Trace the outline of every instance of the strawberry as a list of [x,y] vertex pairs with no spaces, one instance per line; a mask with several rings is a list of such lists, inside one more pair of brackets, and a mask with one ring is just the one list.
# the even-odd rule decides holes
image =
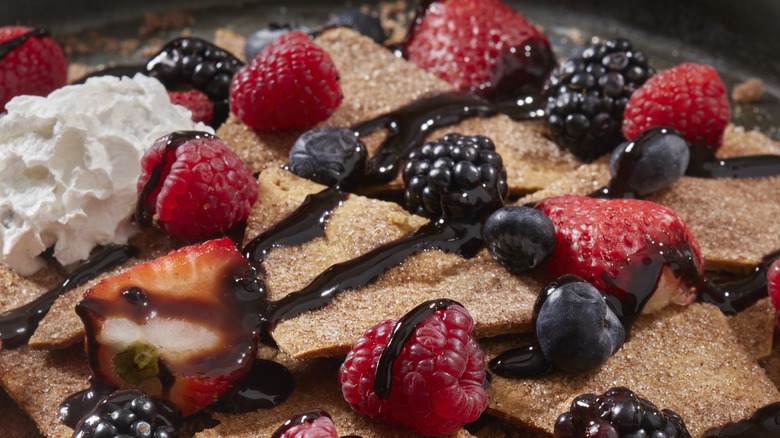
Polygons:
[[544,200],[536,207],[549,216],[554,225],[557,239],[556,248],[544,266],[551,275],[575,274],[590,283],[602,292],[622,300],[631,295],[635,296],[646,311],[656,310],[670,302],[688,305],[697,295],[686,283],[693,281],[689,276],[703,273],[703,261],[698,244],[685,223],[676,213],[667,207],[648,201],[633,199],[600,199],[571,195],[565,195]]
[[214,113],[214,105],[206,94],[195,89],[184,92],[182,91],[169,91],[168,94],[172,103],[183,106],[191,111],[193,122],[203,122],[205,125],[211,123]]
[[770,298],[775,308],[778,310],[776,317],[779,325],[780,323],[780,259],[776,259],[771,265],[767,273],[767,278],[768,282],[767,287]]
[[67,84],[67,61],[61,47],[50,37],[48,31],[22,26],[6,26],[0,28],[0,95],[0,113],[4,108],[6,103],[14,97],[26,94],[44,96]]
[[403,55],[419,67],[451,83],[458,89],[471,91],[490,99],[500,96],[521,94],[539,90],[544,79],[555,64],[555,59],[546,36],[526,21],[522,15],[500,0],[431,0],[422,2],[418,10],[418,15],[403,44]]
[[185,416],[195,413],[214,402],[251,368],[256,352],[256,312],[248,301],[252,299],[246,290],[253,278],[250,266],[228,237],[182,248],[155,260],[134,266],[116,276],[103,280],[87,291],[75,310],[85,325],[87,351],[94,378],[101,383],[124,388],[133,387],[176,405]]

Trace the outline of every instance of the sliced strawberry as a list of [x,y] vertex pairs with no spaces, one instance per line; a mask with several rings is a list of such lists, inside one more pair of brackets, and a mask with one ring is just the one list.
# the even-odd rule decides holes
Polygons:
[[551,275],[574,274],[584,279],[603,292],[622,300],[636,299],[635,305],[647,311],[657,310],[670,302],[686,305],[695,299],[696,293],[690,286],[694,279],[689,277],[703,273],[703,260],[697,243],[684,221],[669,208],[649,201],[630,199],[598,199],[582,196],[566,195],[545,200],[537,206],[553,221],[557,237],[557,244],[554,252],[544,266]]
[[256,311],[249,300],[256,299],[256,294],[247,293],[253,284],[250,266],[228,237],[184,248],[152,261],[135,266],[114,277],[103,280],[86,292],[76,311],[84,323],[87,337],[86,347],[94,377],[102,383],[125,388],[133,387],[175,404],[186,417],[211,404],[250,369],[256,352]]

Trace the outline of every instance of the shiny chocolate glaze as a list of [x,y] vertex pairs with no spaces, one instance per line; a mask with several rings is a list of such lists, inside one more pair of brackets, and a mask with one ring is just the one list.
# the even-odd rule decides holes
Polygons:
[[46,37],[50,36],[50,32],[46,29],[36,28],[24,34],[1,43],[0,44],[0,61],[2,59],[14,50],[20,47],[31,38]]
[[457,302],[449,299],[438,299],[424,302],[407,313],[396,322],[387,344],[380,355],[376,368],[373,388],[376,395],[380,400],[386,400],[390,394],[392,383],[393,364],[405,345],[422,322],[438,310],[446,308],[451,305],[458,305],[464,307]]
[[776,402],[758,409],[750,418],[734,423],[730,423],[717,430],[705,432],[704,438],[775,438],[780,437],[780,402]]
[[80,265],[57,287],[45,293],[34,300],[18,308],[0,313],[0,338],[3,348],[14,348],[26,344],[35,331],[39,323],[45,316],[57,298],[76,287],[113,268],[120,265],[137,254],[137,249],[129,246],[108,246],[101,249]]

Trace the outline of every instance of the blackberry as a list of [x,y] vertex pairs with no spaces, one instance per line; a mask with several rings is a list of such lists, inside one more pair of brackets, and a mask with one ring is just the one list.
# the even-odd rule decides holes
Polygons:
[[495,146],[489,138],[481,136],[465,136],[455,133],[450,133],[411,152],[402,174],[405,187],[404,195],[407,208],[410,212],[432,218],[445,217],[451,219],[461,219],[484,221],[488,215],[503,205],[503,200],[508,194],[505,169],[500,155],[495,152]]
[[101,399],[90,413],[80,421],[75,430],[74,437],[83,438],[122,437],[153,438],[172,438],[178,435],[176,425],[179,420],[179,414],[175,409],[161,402],[155,402],[144,393],[138,390],[118,390]]
[[563,62],[552,71],[543,88],[543,94],[547,99],[545,106],[545,114],[549,131],[554,140],[583,160],[590,161],[610,151],[623,140],[621,130],[625,106],[633,92],[656,72],[648,65],[646,55],[641,51],[633,49],[629,41],[621,39],[612,39],[586,47],[580,55]]
[[214,114],[211,124],[215,128],[225,121],[229,112],[229,94],[230,84],[233,76],[244,63],[226,51],[203,39],[192,37],[182,37],[170,42],[146,64],[146,72],[159,80],[171,91],[185,90],[194,88],[206,94],[214,104]]
[[641,398],[628,388],[622,387],[613,387],[600,396],[589,394],[581,395],[574,399],[569,412],[559,415],[554,428],[554,438],[592,438],[605,436],[626,438],[641,437],[666,438],[691,438],[681,417],[672,410],[660,410],[651,402]]

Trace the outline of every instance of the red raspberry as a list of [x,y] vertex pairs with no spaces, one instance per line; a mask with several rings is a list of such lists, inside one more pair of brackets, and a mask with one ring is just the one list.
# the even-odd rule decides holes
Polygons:
[[356,412],[371,416],[392,425],[402,425],[425,435],[447,434],[455,432],[466,423],[476,420],[486,407],[487,397],[483,387],[485,376],[485,358],[474,338],[470,336],[474,321],[465,309],[457,305],[451,305],[443,309],[437,310],[417,327],[411,338],[404,345],[399,356],[393,363],[391,391],[387,400],[379,400],[373,389],[376,369],[379,358],[387,343],[396,321],[386,320],[368,330],[355,344],[340,369],[339,380],[345,398]]
[[305,34],[299,31],[284,33],[261,51],[248,65],[241,68],[233,78],[230,88],[230,105],[233,112],[244,124],[259,130],[308,128],[326,119],[341,104],[342,94],[338,80],[338,71],[327,52],[308,38]]
[[168,92],[171,102],[185,107],[191,111],[193,122],[202,122],[206,124],[210,124],[214,113],[214,105],[204,93],[194,89],[185,92],[171,91]]
[[[42,30],[41,35],[32,36],[20,46],[11,50],[4,56],[0,53],[0,109],[4,109],[7,102],[17,95],[33,95],[44,96],[67,84],[67,61],[61,47]],[[24,26],[7,26],[0,28],[0,44],[35,30]]]
[[730,120],[730,107],[725,87],[716,70],[710,66],[691,63],[685,63],[662,71],[651,78],[633,94],[626,105],[622,130],[625,138],[630,140],[651,127],[671,127],[677,129],[693,146],[705,146],[715,151],[722,145],[724,131]]
[[[141,159],[142,173],[138,181],[139,208],[136,214],[138,221],[143,225],[151,225],[146,218],[153,215],[154,223],[167,233],[186,238],[201,238],[227,231],[247,218],[258,195],[258,184],[250,167],[216,137],[206,133],[184,131],[175,133],[157,140]],[[161,171],[158,183],[152,176],[156,168]],[[144,214],[144,208],[148,209],[148,214]],[[154,186],[146,187],[148,182]]]
[[458,89],[473,91],[487,98],[505,95],[515,95],[533,90],[538,90],[547,74],[555,65],[555,59],[546,36],[526,21],[522,15],[500,0],[442,0],[425,2],[403,46],[404,56],[419,67],[451,83]]
[[325,412],[320,410],[317,410],[301,414],[289,420],[274,433],[271,438],[338,438],[339,436],[331,417]]
[[778,324],[780,324],[780,259],[777,259],[770,267],[767,274],[768,284],[768,292],[771,300],[776,309],[778,310],[777,317]]

